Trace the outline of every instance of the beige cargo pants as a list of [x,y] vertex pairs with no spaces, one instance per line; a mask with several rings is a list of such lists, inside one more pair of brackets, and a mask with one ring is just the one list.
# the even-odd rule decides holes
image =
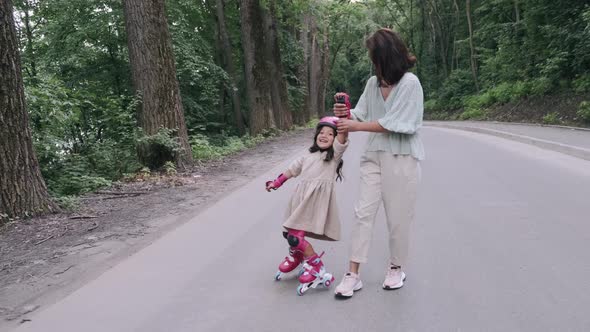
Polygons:
[[350,260],[359,263],[366,263],[372,236],[372,232],[379,206],[383,201],[388,229],[388,237],[391,263],[403,267],[408,252],[409,228],[414,218],[417,189],[421,174],[419,162],[410,155],[394,155],[389,152],[367,152],[361,157],[360,176],[360,196],[355,208],[356,223],[353,227],[352,235],[351,256]]

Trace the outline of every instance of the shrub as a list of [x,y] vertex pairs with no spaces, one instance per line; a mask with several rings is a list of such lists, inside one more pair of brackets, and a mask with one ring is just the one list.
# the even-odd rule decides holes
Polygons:
[[584,102],[581,102],[578,108],[577,115],[583,122],[590,123],[590,102],[586,101],[582,101]]
[[552,112],[543,116],[542,120],[544,124],[557,124],[561,123],[561,121],[557,112]]
[[479,109],[469,109],[465,111],[459,116],[460,121],[461,120],[480,120],[484,118],[485,117],[485,113],[483,110]]
[[575,79],[572,83],[574,91],[579,93],[590,92],[590,76],[589,74],[585,74]]
[[144,135],[140,132],[140,136],[137,140],[137,145],[139,160],[141,164],[150,168],[151,169],[157,169],[162,167],[166,162],[174,160],[181,148],[180,144],[175,136],[175,130],[166,128],[162,128],[154,135]]

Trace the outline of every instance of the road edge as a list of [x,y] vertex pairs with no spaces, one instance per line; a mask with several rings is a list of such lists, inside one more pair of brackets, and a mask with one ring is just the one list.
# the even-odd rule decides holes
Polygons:
[[590,161],[590,149],[559,143],[552,141],[521,135],[499,130],[455,124],[430,123],[426,122],[425,127],[434,127],[460,130],[484,134],[495,136],[519,142],[562,153],[579,158]]

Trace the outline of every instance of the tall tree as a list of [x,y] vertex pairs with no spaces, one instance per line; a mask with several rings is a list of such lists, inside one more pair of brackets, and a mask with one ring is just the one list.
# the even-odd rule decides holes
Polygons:
[[218,25],[219,36],[221,40],[221,46],[223,50],[224,69],[225,69],[230,77],[231,86],[228,92],[231,97],[235,123],[239,133],[241,135],[245,134],[244,125],[244,120],[241,111],[241,105],[238,92],[236,71],[233,63],[232,48],[226,26],[226,20],[224,12],[224,7],[225,5],[224,0],[216,0],[216,10]]
[[263,20],[263,15],[259,0],[240,0],[241,31],[246,83],[246,87],[250,112],[249,122],[251,135],[256,135],[271,127],[273,123],[272,103],[269,91],[271,82],[269,80],[270,69],[266,57]]
[[[168,128],[174,130],[179,141],[181,149],[175,156],[177,165],[181,170],[192,163],[192,155],[187,133],[176,70],[170,35],[166,15],[164,0],[145,1],[141,0],[123,0],[132,78],[135,90],[141,95],[142,99],[139,109],[139,123],[147,135],[154,135],[162,128]],[[146,155],[151,153],[151,147],[144,147],[139,153]]]
[[479,91],[479,87],[477,73],[477,67],[476,56],[473,38],[473,27],[471,13],[471,0],[466,0],[466,13],[468,25],[469,33],[470,57],[470,61],[473,78],[476,89],[476,91]]
[[10,218],[34,215],[57,210],[56,206],[49,197],[45,183],[41,175],[39,165],[33,148],[31,131],[29,127],[29,120],[26,108],[20,60],[16,35],[12,0],[1,0],[0,5],[0,78],[0,140],[0,198],[0,220],[4,215]]
[[265,38],[266,40],[265,45],[266,55],[270,69],[270,80],[274,83],[270,84],[271,91],[271,98],[273,109],[275,123],[279,129],[287,129],[291,127],[293,123],[292,117],[288,107],[288,97],[286,81],[285,82],[283,68],[281,60],[281,54],[279,44],[279,37],[277,13],[275,0],[270,0],[268,4],[269,8],[263,12]]

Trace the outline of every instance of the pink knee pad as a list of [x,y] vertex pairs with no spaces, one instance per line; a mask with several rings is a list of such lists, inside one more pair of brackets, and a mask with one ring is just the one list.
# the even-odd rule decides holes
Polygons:
[[305,237],[305,231],[297,230],[289,230],[286,237],[289,244],[293,249],[298,250],[302,252],[306,249],[309,244],[309,242],[305,240],[304,235]]

